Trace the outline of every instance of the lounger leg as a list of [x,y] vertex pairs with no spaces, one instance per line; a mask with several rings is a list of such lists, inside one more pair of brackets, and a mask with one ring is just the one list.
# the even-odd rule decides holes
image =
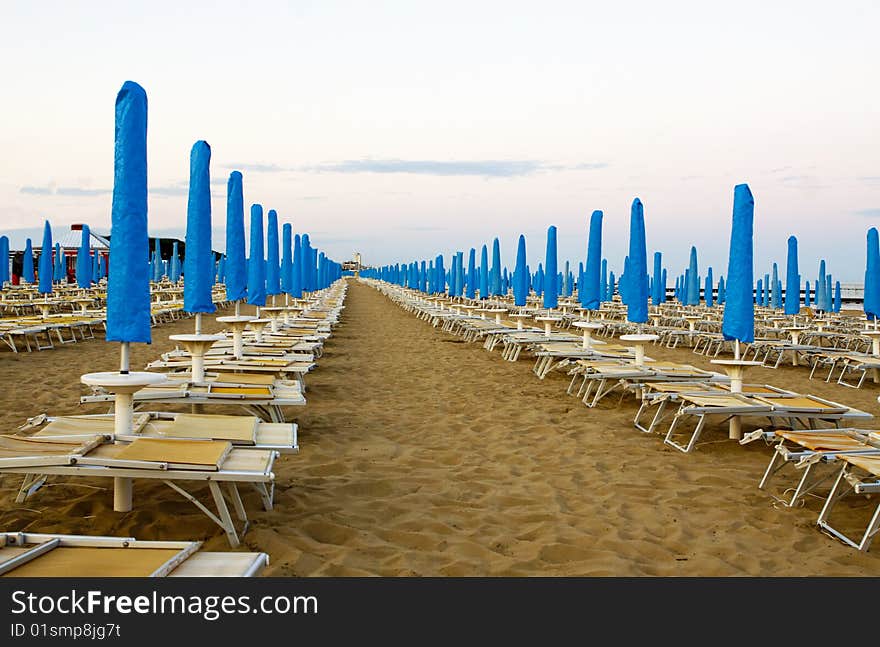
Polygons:
[[240,521],[247,522],[247,517],[246,512],[237,487],[234,482],[228,482],[224,484],[228,496],[233,505],[236,515]]
[[253,487],[257,490],[262,500],[263,506],[266,511],[271,511],[274,506],[273,501],[274,487],[274,483],[267,487],[267,485],[263,483],[252,483]]
[[114,477],[114,511],[119,512],[130,512],[132,508],[133,479],[121,477]]
[[211,481],[209,485],[212,494],[218,511],[222,526],[227,535],[231,547],[237,547],[240,543],[240,541],[226,503],[225,499],[218,483]]
[[668,400],[664,399],[660,404],[657,411],[654,416],[651,423],[647,429],[646,428],[646,433],[653,433],[656,427],[662,419],[662,416],[668,404]]
[[858,547],[860,551],[865,552],[867,551],[875,534],[880,533],[880,505],[879,503],[872,518]]
[[764,489],[766,485],[774,474],[786,464],[784,462],[778,469],[775,466],[780,456],[778,449],[774,448],[774,450],[769,463],[760,482],[759,481],[758,489]]
[[858,545],[850,539],[829,525],[827,520],[835,504],[852,489],[846,482],[845,478],[846,474],[846,464],[844,463],[819,515],[817,522],[818,526],[849,545],[858,548]]
[[32,474],[26,474],[23,480],[15,500],[16,503],[22,503],[46,482],[46,475]]

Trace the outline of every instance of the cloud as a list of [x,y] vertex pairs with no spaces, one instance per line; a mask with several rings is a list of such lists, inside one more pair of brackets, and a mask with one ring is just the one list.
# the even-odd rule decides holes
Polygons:
[[284,167],[274,164],[248,163],[241,163],[237,164],[232,164],[222,165],[221,168],[235,170],[260,173],[272,173],[289,171],[294,169]]
[[818,183],[817,179],[813,176],[809,175],[788,175],[780,178],[780,182],[786,186],[794,188],[816,189],[827,188],[828,185]]
[[793,167],[789,166],[783,166],[785,167],[780,167],[772,169],[770,169],[769,173],[778,173],[786,171],[791,169]]
[[19,192],[23,194],[38,195],[53,195],[53,190],[48,187],[44,187],[24,186],[20,188]]
[[80,197],[89,197],[101,195],[110,194],[112,191],[108,189],[93,189],[74,187],[59,187],[56,191],[57,195]]
[[316,201],[323,200],[327,199],[327,196],[323,196],[317,195],[319,196],[302,196],[298,199],[308,201]]
[[597,170],[607,168],[610,164],[602,162],[600,163],[585,163],[577,164],[572,166],[562,167],[568,170]]
[[350,160],[307,167],[302,170],[321,173],[349,173],[408,174],[442,176],[514,177],[528,175],[544,169],[544,163],[533,160],[483,160],[461,161],[378,159],[363,159],[359,160]]
[[148,191],[151,194],[161,196],[183,196],[188,195],[189,190],[187,186],[181,183],[155,187],[150,187]]
[[861,182],[872,184],[880,184],[880,176],[862,176],[857,178]]
[[880,208],[866,208],[868,209],[863,209],[855,211],[854,214],[866,217],[871,217],[880,218]]
[[84,187],[57,187],[51,183],[45,187],[25,186],[20,187],[19,192],[23,194],[33,195],[48,196],[55,195],[71,197],[93,197],[112,193],[110,189],[99,189]]

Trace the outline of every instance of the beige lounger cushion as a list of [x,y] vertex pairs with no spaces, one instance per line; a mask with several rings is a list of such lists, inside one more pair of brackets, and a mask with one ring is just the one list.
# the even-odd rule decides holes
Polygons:
[[150,575],[179,553],[180,549],[65,547],[61,546],[54,549],[6,573],[3,577],[145,577]]
[[180,438],[207,438],[242,443],[253,444],[260,418],[249,416],[235,416],[200,414],[196,415],[188,414],[178,414],[166,433],[167,435]]
[[846,435],[838,433],[799,432],[782,430],[778,430],[775,434],[796,443],[808,449],[815,451],[840,451],[866,449],[870,449],[870,446],[865,443]]
[[225,441],[197,441],[144,438],[138,438],[130,444],[121,446],[115,454],[116,459],[164,462],[177,464],[196,465],[217,470],[232,447]]
[[843,456],[842,458],[849,463],[861,468],[875,476],[880,476],[880,456],[849,455],[851,456]]

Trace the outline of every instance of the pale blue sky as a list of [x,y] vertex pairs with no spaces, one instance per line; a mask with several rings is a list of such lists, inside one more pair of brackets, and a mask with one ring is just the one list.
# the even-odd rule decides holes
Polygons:
[[701,266],[725,273],[733,185],[748,181],[756,198],[756,270],[784,260],[786,237],[798,235],[803,278],[815,275],[820,253],[841,280],[862,280],[865,231],[880,222],[880,92],[876,78],[880,9],[875,2],[418,2],[326,2],[163,2],[1,2],[0,47],[4,68],[0,121],[0,230],[16,239],[15,229],[36,227],[46,217],[59,229],[83,220],[97,229],[109,227],[114,97],[126,78],[142,83],[149,96],[150,231],[184,233],[189,148],[199,138],[212,144],[215,227],[224,227],[226,178],[233,167],[243,171],[246,203],[261,202],[339,261],[360,250],[369,263],[404,261],[467,249],[500,236],[504,261],[512,266],[517,234],[526,232],[533,268],[542,256],[547,225],[558,226],[561,258],[576,262],[585,256],[587,219],[594,208],[605,210],[605,254],[618,270],[627,246],[629,204],[636,195],[644,201],[649,251],[661,249],[671,277],[686,265],[690,244],[699,246]]

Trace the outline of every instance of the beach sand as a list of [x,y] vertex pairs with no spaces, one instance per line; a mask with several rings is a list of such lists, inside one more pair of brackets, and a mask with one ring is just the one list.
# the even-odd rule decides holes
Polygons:
[[[560,372],[538,381],[527,357],[513,364],[416,319],[371,288],[351,280],[345,311],[314,372],[306,377],[308,406],[290,411],[300,426],[300,454],[284,456],[276,463],[276,507],[272,512],[259,511],[254,492],[246,493],[251,525],[241,550],[263,550],[271,556],[266,575],[454,575],[863,576],[880,574],[880,548],[863,555],[820,533],[814,525],[822,501],[812,498],[800,509],[781,508],[756,486],[772,453],[761,441],[743,447],[726,439],[726,429],[717,426],[704,432],[703,440],[715,440],[687,456],[634,429],[635,400],[612,398],[592,411],[564,392],[569,380]],[[125,514],[112,512],[112,486],[108,479],[71,483],[56,479],[21,506],[13,503],[18,478],[0,478],[0,529],[126,535],[144,539],[200,539],[211,550],[229,550],[223,532],[180,496],[162,484],[135,482],[135,510]],[[78,405],[80,373],[117,368],[118,347],[99,340],[34,354],[0,353],[0,421],[10,433],[30,415],[106,411]],[[749,371],[746,379],[820,395],[880,415],[876,397],[880,389],[870,383],[858,391],[807,379],[808,368]],[[167,335],[192,330],[191,319],[154,329],[155,344],[133,346],[133,366],[141,366],[172,346]],[[710,367],[709,361],[684,349],[648,348],[648,356]],[[860,500],[857,511],[864,524],[875,503]],[[206,317],[206,332],[220,328]]]

